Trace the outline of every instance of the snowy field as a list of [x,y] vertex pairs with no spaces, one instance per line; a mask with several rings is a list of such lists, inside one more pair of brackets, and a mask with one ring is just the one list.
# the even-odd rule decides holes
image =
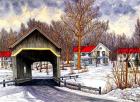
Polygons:
[[0,82],[3,80],[12,80],[13,79],[13,75],[12,70],[8,69],[0,69]]
[[[80,73],[79,74],[77,70],[74,70],[75,75],[79,75],[79,78],[76,79],[76,82],[74,79],[66,80],[69,82],[76,83],[80,83],[82,85],[91,87],[96,88],[102,87],[100,88],[102,88],[102,92],[105,93],[111,91],[112,87],[113,88],[112,86],[116,86],[112,84],[115,82],[113,82],[112,77],[112,65],[107,66],[103,66],[101,65],[97,67],[93,66],[87,66],[88,71],[86,72]],[[68,75],[68,70],[62,70],[61,73],[62,76]]]
[[[106,93],[112,90],[113,87],[111,87],[116,85],[113,85],[114,81],[113,83],[112,76],[112,66],[111,64],[107,66],[103,66],[101,65],[97,67],[93,66],[87,66],[88,71],[87,72],[79,73],[78,74],[78,70],[73,70],[74,73],[76,73],[72,75],[79,75],[79,76],[76,80],[72,79],[68,79],[66,80],[67,82],[76,83],[80,83],[82,85],[88,86],[90,87],[97,88],[101,87],[102,89],[102,93]],[[36,70],[32,71],[33,78],[38,78],[51,77],[53,76],[52,69],[49,69],[49,74],[47,74],[45,69],[41,71],[43,72],[41,73],[40,74],[38,70]],[[65,76],[69,75],[70,71],[69,72],[70,68],[67,67],[66,69],[68,70],[61,70],[61,76]]]
[[59,87],[53,88],[45,86],[14,86],[10,86],[5,88],[0,88],[0,102],[134,102],[132,101],[120,99],[109,97],[107,97],[103,95],[95,95],[87,93],[86,93],[79,91],[72,90],[65,88]]
[[[120,102],[140,102],[140,87],[130,88],[124,90],[116,89],[115,88],[112,78],[112,72],[111,74],[112,69],[112,65],[108,65],[110,66],[97,66],[99,67],[88,66],[88,71],[83,73],[78,73],[77,69],[73,71],[80,76],[76,80],[76,81],[72,79],[67,81],[74,83],[80,83],[83,85],[89,86],[91,87],[95,87],[99,88],[100,85],[102,87],[102,91],[109,93],[101,95],[95,95],[79,91],[69,89],[62,87],[56,87],[61,90],[71,92],[77,95],[83,95],[81,96],[79,96],[79,100],[77,101],[82,101],[80,100],[84,98],[82,96],[88,96],[93,98],[102,99],[112,100],[111,102],[115,101]],[[3,88],[1,84],[0,89],[0,102],[45,102],[43,99],[35,97],[37,96],[35,95],[34,95],[32,91],[30,93],[29,89],[33,87],[20,87],[10,86]],[[50,68],[48,76],[45,70],[41,73],[40,72],[36,70],[32,71],[33,77],[34,78],[39,78],[52,77],[52,71]],[[7,70],[1,69],[0,72],[0,81],[4,80],[2,79],[11,80],[12,78],[12,72],[11,70]],[[61,70],[61,76],[67,75],[69,74],[69,68],[67,68],[68,70]],[[86,100],[82,102],[93,102],[91,101]],[[58,97],[61,96],[58,91]],[[44,96],[44,94],[48,95],[48,93],[42,93]],[[72,102],[78,102],[76,101],[69,101]],[[110,89],[115,89],[111,91],[110,91]],[[99,101],[102,102],[107,102],[105,101]],[[37,86],[35,87],[34,85],[34,88],[37,88]],[[39,89],[41,89],[40,86]],[[55,101],[53,102],[58,102],[56,101]],[[54,93],[56,93],[55,91]],[[41,95],[40,97],[42,97]],[[108,87],[108,90],[107,89]],[[38,93],[38,90],[37,91]],[[7,94],[8,93],[10,94]]]

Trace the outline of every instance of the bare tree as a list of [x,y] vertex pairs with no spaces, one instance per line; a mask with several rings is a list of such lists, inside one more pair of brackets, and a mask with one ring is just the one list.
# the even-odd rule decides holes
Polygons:
[[140,47],[140,20],[138,19],[137,18],[137,22],[135,26],[135,31],[133,36],[135,43],[137,46],[138,47]]
[[83,38],[84,38],[86,34],[92,34],[95,30],[96,32],[96,29],[102,25],[100,21],[99,23],[97,19],[96,20],[98,13],[97,15],[98,11],[99,8],[93,8],[93,3],[94,5],[95,0],[76,0],[75,2],[69,1],[65,2],[65,14],[62,18],[62,20],[69,30],[77,37],[78,41],[78,51],[77,56],[78,54],[77,69],[80,70],[81,68],[81,42]]

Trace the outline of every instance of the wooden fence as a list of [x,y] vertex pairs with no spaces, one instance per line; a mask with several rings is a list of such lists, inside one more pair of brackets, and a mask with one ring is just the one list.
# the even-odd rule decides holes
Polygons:
[[8,86],[15,85],[15,80],[7,80],[9,81],[3,80],[4,81],[0,82],[1,85],[2,83],[3,87],[6,87],[6,84]]
[[[78,83],[75,83],[67,82],[65,78],[69,78],[70,79],[74,78],[78,78],[78,75],[74,75],[76,76],[72,75],[72,76],[66,76],[59,78],[56,79],[55,77],[54,79],[58,84],[60,87],[63,86],[68,88],[82,91],[86,92],[90,92],[93,91],[91,92],[95,91],[94,92],[98,91],[100,95],[101,93],[101,87],[97,88],[90,87],[82,85]],[[3,87],[7,87],[5,86],[8,85],[6,86],[15,85],[16,80],[8,80],[10,81],[2,80],[4,81],[0,82],[1,85],[2,83]]]
[[[77,78],[79,76],[77,75],[74,76],[67,76],[61,77],[57,79],[53,79],[59,84],[60,87],[63,86],[71,89],[78,90],[86,92],[90,92],[91,93],[92,92],[93,94],[93,90],[95,93],[97,90],[100,95],[101,93],[101,87],[97,88],[90,87],[82,85],[79,83],[75,83],[67,82],[65,78],[68,78],[69,77],[69,79],[73,78]],[[64,79],[65,79],[65,80],[64,81]]]

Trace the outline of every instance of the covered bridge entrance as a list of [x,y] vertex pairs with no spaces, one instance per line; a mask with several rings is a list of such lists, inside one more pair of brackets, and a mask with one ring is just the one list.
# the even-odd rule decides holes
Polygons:
[[58,78],[60,77],[60,73],[59,66],[60,56],[61,48],[53,41],[43,32],[40,30],[36,28],[35,28],[27,34],[21,37],[18,41],[13,44],[10,48],[12,51],[12,55],[13,69],[14,77],[16,80],[16,84],[22,83],[28,81],[30,81],[32,79],[32,75],[31,66],[34,62],[43,61],[50,61],[53,66],[53,76],[54,78]]

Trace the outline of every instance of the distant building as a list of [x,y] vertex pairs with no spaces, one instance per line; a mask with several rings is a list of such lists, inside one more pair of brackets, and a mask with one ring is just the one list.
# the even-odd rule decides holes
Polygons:
[[[93,65],[97,63],[100,64],[108,64],[109,60],[109,57],[110,51],[106,46],[101,43],[100,43],[96,46],[81,46],[81,63],[83,63],[87,65]],[[77,61],[77,57],[78,47],[74,47],[73,49],[74,55],[74,64],[76,67]]]
[[139,60],[140,56],[140,48],[120,48],[116,50],[117,56],[117,61],[125,61],[128,56],[129,56],[128,60],[131,61],[133,61],[137,59]]
[[11,52],[7,51],[0,51],[0,68],[11,68],[12,66]]

